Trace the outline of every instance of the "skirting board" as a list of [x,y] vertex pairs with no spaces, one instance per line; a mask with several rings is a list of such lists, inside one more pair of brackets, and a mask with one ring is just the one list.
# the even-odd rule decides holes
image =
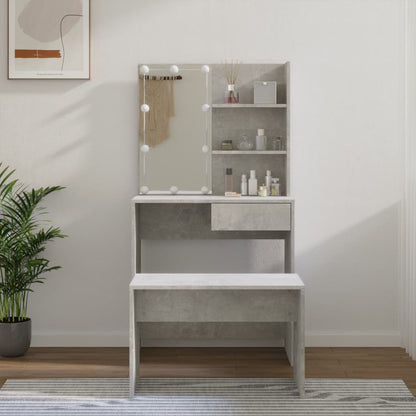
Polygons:
[[[367,331],[328,331],[322,332],[315,331],[306,333],[306,347],[401,347],[401,339],[399,331],[387,331],[383,332]],[[54,333],[50,333],[34,332],[32,338],[32,347],[128,347],[128,333],[120,331],[113,332],[98,332],[80,333],[76,332]],[[153,340],[149,339],[143,343],[143,346],[176,347],[182,346],[193,347],[261,347],[282,346],[282,342],[278,340],[181,340]]]

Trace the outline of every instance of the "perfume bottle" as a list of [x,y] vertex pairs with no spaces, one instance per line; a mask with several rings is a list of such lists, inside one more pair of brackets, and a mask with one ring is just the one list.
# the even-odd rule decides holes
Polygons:
[[279,178],[272,178],[271,187],[271,195],[274,196],[280,196],[280,182]]
[[233,181],[232,168],[228,168],[226,169],[225,180],[225,192],[233,192]]
[[253,148],[253,144],[248,138],[248,136],[244,135],[243,135],[241,139],[237,145],[238,150],[245,151],[252,150]]

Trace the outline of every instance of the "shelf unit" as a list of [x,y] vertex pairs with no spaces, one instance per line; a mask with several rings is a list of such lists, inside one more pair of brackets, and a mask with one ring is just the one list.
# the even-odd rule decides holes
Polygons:
[[277,151],[269,150],[263,151],[251,150],[247,151],[235,150],[213,150],[212,153],[214,155],[287,155],[287,151]]
[[[240,104],[232,104],[224,103],[224,93],[226,89],[226,82],[222,65],[212,65],[212,155],[211,159],[212,167],[212,191],[214,195],[223,195],[225,190],[224,185],[225,168],[233,168],[233,187],[236,192],[240,190],[241,174],[249,175],[250,170],[255,170],[259,185],[263,184],[266,170],[271,170],[272,176],[280,179],[282,196],[290,196],[290,63],[282,64],[242,64],[235,89],[239,92]],[[264,129],[269,141],[271,137],[281,137],[284,150],[276,151],[270,150],[262,151],[220,150],[222,140],[232,139],[234,148],[243,135],[247,135],[254,145],[256,133],[259,128]],[[277,81],[277,97],[276,104],[254,104],[254,81]]]

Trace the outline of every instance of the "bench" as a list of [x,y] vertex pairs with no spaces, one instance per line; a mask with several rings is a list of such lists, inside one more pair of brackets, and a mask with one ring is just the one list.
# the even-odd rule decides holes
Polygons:
[[141,273],[135,275],[130,284],[130,396],[134,398],[140,363],[140,324],[150,322],[286,322],[288,328],[285,342],[285,346],[293,371],[299,394],[304,395],[305,350],[304,331],[304,284],[297,274],[171,274]]

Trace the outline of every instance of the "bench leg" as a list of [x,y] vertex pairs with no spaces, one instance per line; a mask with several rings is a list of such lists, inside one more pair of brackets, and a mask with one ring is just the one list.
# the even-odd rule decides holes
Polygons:
[[130,398],[134,397],[136,389],[137,379],[139,376],[140,354],[140,340],[139,325],[136,321],[135,304],[135,292],[131,290],[130,295],[130,320],[129,324],[130,328],[129,341],[129,388]]
[[285,334],[284,345],[288,360],[290,365],[293,367],[294,363],[294,323],[292,322],[288,322],[286,323]]
[[294,376],[298,389],[300,396],[304,397],[305,392],[304,388],[305,382],[305,334],[304,311],[304,293],[303,288],[299,293],[298,318],[294,325],[294,345],[295,349],[294,364]]

